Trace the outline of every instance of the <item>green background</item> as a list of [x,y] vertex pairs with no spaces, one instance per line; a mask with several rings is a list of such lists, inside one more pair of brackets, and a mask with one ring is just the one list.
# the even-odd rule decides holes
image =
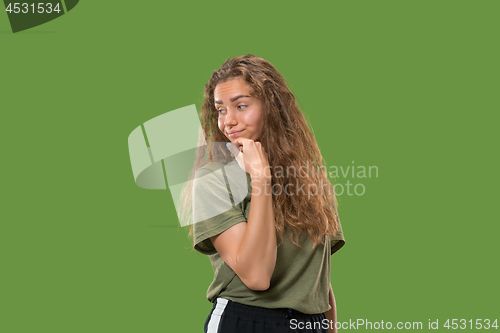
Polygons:
[[126,137],[136,127],[155,116],[191,104],[201,105],[203,88],[213,71],[230,57],[251,53],[272,62],[287,80],[309,119],[328,166],[378,166],[379,178],[338,178],[336,183],[364,183],[367,192],[361,196],[339,195],[339,210],[347,245],[332,257],[332,283],[337,302],[339,321],[366,319],[372,321],[422,321],[425,329],[429,320],[463,319],[499,318],[498,253],[498,154],[499,2],[495,0],[471,1],[426,1],[218,2],[122,1],[118,2],[82,1],[70,13],[41,26],[12,35],[6,13],[0,13],[2,187],[0,332],[201,332],[212,305],[204,296],[214,274],[207,257],[190,251],[187,232],[180,227],[169,190],[143,190],[134,184]]

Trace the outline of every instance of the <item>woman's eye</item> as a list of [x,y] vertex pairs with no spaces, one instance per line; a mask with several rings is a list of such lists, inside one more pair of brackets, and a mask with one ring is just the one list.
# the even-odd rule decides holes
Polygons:
[[[243,107],[241,108],[245,108],[248,106],[244,105],[239,105],[238,108],[240,108]],[[241,110],[242,109],[240,109],[240,110]]]
[[221,114],[225,111],[223,109],[219,109],[217,110],[219,114]]

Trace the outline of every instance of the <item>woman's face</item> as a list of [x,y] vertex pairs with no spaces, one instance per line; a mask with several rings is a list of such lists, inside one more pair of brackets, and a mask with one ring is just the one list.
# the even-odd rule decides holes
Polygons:
[[255,141],[259,140],[262,130],[262,103],[258,98],[250,96],[252,89],[241,76],[218,84],[214,91],[214,95],[215,107],[218,111],[218,127],[227,138],[232,142],[237,138],[247,138]]

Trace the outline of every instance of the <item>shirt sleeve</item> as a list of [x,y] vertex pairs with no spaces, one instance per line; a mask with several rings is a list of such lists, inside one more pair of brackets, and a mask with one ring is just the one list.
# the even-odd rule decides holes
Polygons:
[[[337,233],[331,237],[331,255],[332,255],[345,245],[345,240],[340,222],[340,217],[339,220],[339,226],[338,224],[339,229]],[[338,215],[338,213],[337,208],[335,204],[334,202],[335,212],[336,210]]]
[[194,248],[199,252],[208,255],[215,254],[216,250],[211,242],[210,237],[217,235],[231,227],[241,222],[246,222],[246,220],[241,203],[235,205],[229,184],[227,182],[227,178],[223,167],[214,171],[203,169],[196,170],[193,186],[193,228]]
[[336,234],[331,237],[331,253],[332,255],[345,245],[345,240],[340,223],[339,224],[339,230]]

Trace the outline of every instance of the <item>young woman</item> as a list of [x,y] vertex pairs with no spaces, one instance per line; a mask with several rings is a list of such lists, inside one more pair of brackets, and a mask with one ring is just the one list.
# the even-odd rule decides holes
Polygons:
[[[330,281],[331,264],[330,256],[345,244],[338,216],[335,194],[324,169],[324,161],[309,127],[284,79],[272,64],[261,58],[251,55],[228,59],[213,75],[205,87],[204,102],[201,109],[200,118],[208,152],[198,152],[198,159],[193,172],[192,198],[193,224],[190,230],[196,251],[208,255],[214,271],[214,279],[207,290],[207,299],[214,304],[205,322],[204,333],[229,333],[336,332],[336,305]],[[201,167],[203,158],[210,162]]]

